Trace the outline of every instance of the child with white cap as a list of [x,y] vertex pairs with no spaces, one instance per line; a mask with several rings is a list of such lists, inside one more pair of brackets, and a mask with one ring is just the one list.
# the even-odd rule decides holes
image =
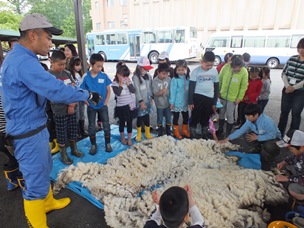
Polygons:
[[288,147],[290,151],[293,155],[287,157],[281,162],[277,164],[277,169],[280,170],[284,167],[290,172],[290,175],[282,175],[280,174],[276,175],[275,179],[280,182],[289,182],[288,191],[299,203],[304,203],[304,145],[304,132],[297,130],[292,130],[287,133],[282,140],[277,143],[279,147]]
[[[172,78],[174,74],[174,70],[171,66],[171,63],[169,59],[169,55],[168,52],[164,51],[163,52],[162,51],[158,57],[158,62],[159,64],[163,63],[167,63],[169,67],[169,72],[168,76],[172,79]],[[153,76],[153,80],[158,74],[158,69],[159,68],[155,69],[154,75]]]
[[136,141],[140,142],[142,137],[141,132],[141,128],[143,122],[145,126],[145,136],[147,140],[153,138],[150,132],[150,116],[152,109],[153,100],[152,99],[153,95],[152,90],[152,76],[147,72],[153,68],[148,58],[142,55],[138,60],[136,68],[133,74],[133,78],[132,78],[134,85],[135,89],[136,103],[139,110],[137,120],[137,132]]

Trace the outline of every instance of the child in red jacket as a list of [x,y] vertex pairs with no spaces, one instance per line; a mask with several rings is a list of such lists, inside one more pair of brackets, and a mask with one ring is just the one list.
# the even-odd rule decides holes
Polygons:
[[249,103],[257,103],[257,99],[261,92],[261,91],[263,84],[259,77],[259,68],[257,67],[251,67],[249,71],[249,75],[248,86],[245,94],[243,100],[239,103],[238,112],[238,116],[240,124],[236,126],[236,129],[238,129],[244,124],[246,120],[244,111],[246,107]]

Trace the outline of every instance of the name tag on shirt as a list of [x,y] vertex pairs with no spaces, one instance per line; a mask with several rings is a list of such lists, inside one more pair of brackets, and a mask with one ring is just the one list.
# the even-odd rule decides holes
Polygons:
[[236,78],[232,78],[232,82],[238,83],[240,81]]
[[98,79],[98,83],[104,83],[104,79]]
[[296,84],[296,79],[292,78],[291,80],[290,78],[289,84],[293,85]]
[[63,84],[68,85],[72,83],[70,79],[66,79],[62,81],[65,83]]
[[145,85],[141,85],[140,88],[140,90],[145,90],[146,88],[146,86]]

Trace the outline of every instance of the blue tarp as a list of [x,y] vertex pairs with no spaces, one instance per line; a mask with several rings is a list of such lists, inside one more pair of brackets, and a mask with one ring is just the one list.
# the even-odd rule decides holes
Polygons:
[[257,170],[261,169],[261,167],[260,154],[248,154],[241,152],[233,151],[229,151],[225,153],[228,156],[235,156],[239,157],[239,160],[237,161],[238,165],[243,167],[246,168],[253,169],[257,169]]
[[[104,134],[102,130],[96,134],[96,138],[98,150],[96,154],[92,156],[89,152],[91,145],[89,138],[85,138],[77,143],[78,148],[84,155],[81,159],[71,155],[70,148],[67,149],[69,157],[73,160],[73,165],[77,165],[78,162],[88,163],[91,162],[96,162],[101,164],[105,164],[109,158],[115,157],[115,156],[130,147],[126,145],[123,145],[120,141],[120,135],[118,127],[119,126],[113,125],[111,127],[111,144],[114,152],[109,153],[105,152]],[[235,156],[241,157],[237,164],[246,168],[257,169],[261,169],[260,154],[245,154],[241,152],[230,151],[225,154]],[[81,182],[72,182],[67,185],[67,187],[76,193],[90,201],[93,204],[99,208],[103,209],[104,205],[92,195],[88,189],[82,186]],[[56,153],[58,154],[53,155],[53,168],[51,174],[51,180],[55,182],[57,181],[57,176],[60,171],[68,166],[62,163],[60,159],[60,153]],[[132,134],[133,143],[136,143],[135,139],[136,133],[133,129],[133,136]]]
[[[105,164],[109,158],[115,157],[115,156],[130,147],[126,145],[123,145],[120,141],[120,135],[119,130],[117,125],[111,125],[111,145],[114,151],[110,153],[105,152],[104,132],[102,131],[97,132],[96,137],[97,147],[98,149],[96,155],[90,155],[89,151],[91,147],[90,139],[86,138],[82,140],[77,143],[78,149],[85,155],[81,158],[79,158],[71,155],[70,148],[67,149],[69,157],[73,160],[73,165],[77,165],[78,162],[88,163],[89,162],[96,162],[101,164]],[[92,203],[99,208],[103,209],[103,204],[94,197],[87,188],[83,187],[80,182],[72,182],[67,185],[67,187],[88,200]],[[60,171],[68,166],[62,163],[60,159],[60,153],[56,153],[58,154],[53,155],[53,168],[51,172],[51,180],[55,182],[57,181],[57,176]],[[137,133],[133,130],[132,139],[133,137],[133,143],[136,143],[134,139]]]

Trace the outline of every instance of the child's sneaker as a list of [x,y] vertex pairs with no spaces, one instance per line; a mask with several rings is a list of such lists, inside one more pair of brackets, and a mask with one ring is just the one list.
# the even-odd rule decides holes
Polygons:
[[112,152],[113,151],[110,143],[107,143],[106,146],[106,152]]

